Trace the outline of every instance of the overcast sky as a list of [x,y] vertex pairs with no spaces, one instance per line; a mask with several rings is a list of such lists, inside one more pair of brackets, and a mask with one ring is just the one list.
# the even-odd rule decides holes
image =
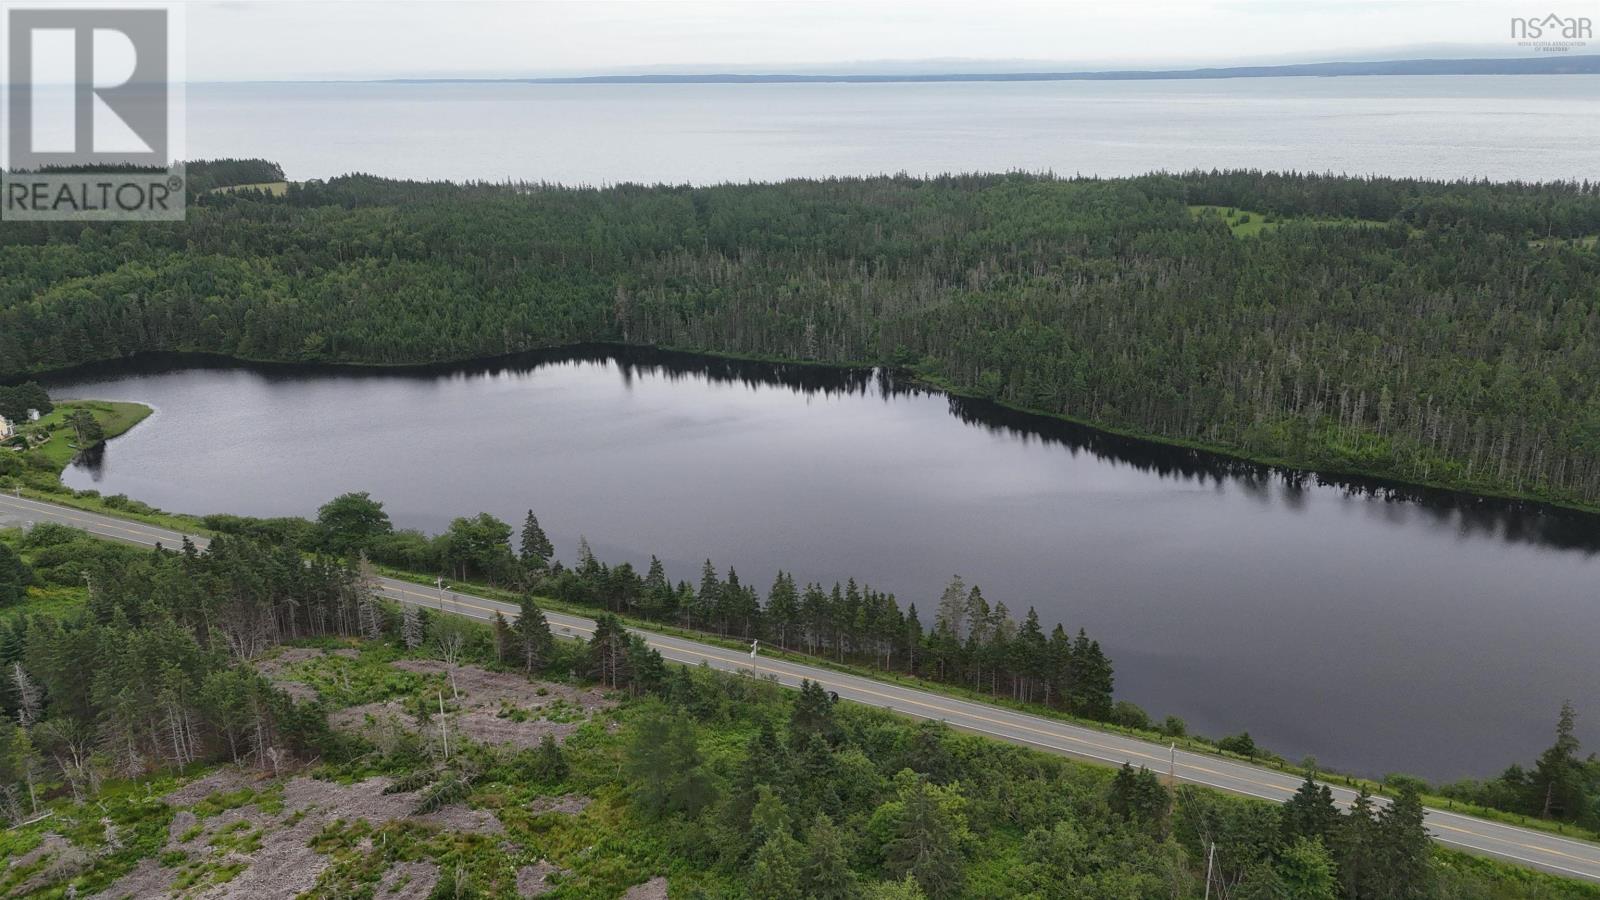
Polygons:
[[1369,58],[1391,55],[1514,55],[1507,17],[1549,12],[1600,17],[1600,0],[1541,0],[1536,4],[1498,0],[1115,0],[848,2],[657,0],[653,2],[196,2],[187,7],[189,81],[465,75],[555,75],[648,70],[703,71],[971,70],[973,60],[1014,62],[985,69],[1036,68],[1022,63],[1051,62],[1077,67],[1165,66]]

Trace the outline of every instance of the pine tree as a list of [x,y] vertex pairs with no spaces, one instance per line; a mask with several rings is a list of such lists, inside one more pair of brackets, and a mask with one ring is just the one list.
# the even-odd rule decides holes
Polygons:
[[1284,803],[1282,810],[1282,822],[1285,840],[1291,843],[1296,837],[1331,842],[1339,822],[1339,814],[1330,788],[1315,781],[1314,773],[1308,773],[1306,780],[1292,797]]
[[656,619],[670,615],[673,597],[672,586],[668,580],[662,562],[652,554],[646,577],[642,582],[641,603],[641,611],[647,618]]
[[33,582],[33,571],[9,545],[0,542],[0,608],[20,602],[25,595],[26,587]]
[[519,611],[517,617],[510,627],[510,635],[515,655],[525,671],[531,674],[542,669],[549,659],[555,642],[544,613],[536,604],[531,594],[524,594],[519,602]]
[[789,741],[792,748],[803,747],[813,733],[820,736],[831,744],[838,737],[838,727],[835,721],[832,700],[819,684],[808,679],[803,679],[799,693],[794,702],[789,725]]
[[802,869],[805,859],[804,848],[785,829],[769,836],[756,852],[752,868],[750,896],[756,900],[805,900],[807,895],[802,889]]
[[1048,677],[1048,645],[1036,609],[1030,606],[1024,621],[1011,648],[1010,667],[1016,676],[1015,680],[1018,686],[1014,693],[1016,699],[1031,701],[1044,695],[1043,689]]
[[947,898],[960,896],[963,882],[964,862],[962,845],[967,836],[961,798],[954,788],[937,788],[913,773],[903,772],[898,799],[879,810],[889,819],[889,837],[883,848],[886,871],[893,877],[912,876],[930,898]]
[[551,734],[545,734],[541,739],[539,744],[533,751],[525,751],[520,771],[527,780],[542,784],[558,783],[567,777],[569,768],[564,752]]
[[701,582],[688,618],[690,622],[699,622],[698,627],[708,630],[715,624],[722,592],[721,582],[711,561],[707,559],[703,565]]
[[591,548],[586,536],[580,535],[577,554],[578,558],[577,574],[587,582],[594,585],[602,575],[602,568]]
[[1137,771],[1125,762],[1112,781],[1109,789],[1108,804],[1112,812],[1127,820],[1145,826],[1157,834],[1161,831],[1172,806],[1172,798],[1166,787],[1161,784],[1159,778],[1142,765]]
[[1072,688],[1072,710],[1080,715],[1099,720],[1108,720],[1113,706],[1113,671],[1110,661],[1104,655],[1097,642],[1089,639],[1081,628],[1071,650],[1070,673]]
[[790,639],[797,628],[800,618],[800,605],[799,596],[792,576],[779,571],[769,592],[766,610],[766,618],[769,625],[769,633],[781,647],[786,649],[790,647]]
[[644,638],[636,634],[629,634],[627,638],[626,662],[627,682],[631,695],[636,697],[646,693],[658,693],[664,688],[666,679],[666,666],[660,653],[648,645]]
[[624,770],[631,783],[634,801],[647,816],[658,819],[673,814],[694,815],[714,800],[713,783],[703,767],[694,725],[690,720],[659,705],[653,705],[640,716],[625,750]]
[[810,828],[807,836],[805,854],[806,860],[803,881],[806,896],[815,900],[853,900],[859,895],[855,875],[851,869],[840,831],[826,814],[819,813]]
[[1347,897],[1364,898],[1375,896],[1379,876],[1381,840],[1370,794],[1362,788],[1341,822],[1335,838],[1335,848],[1340,876]]
[[1323,843],[1318,840],[1299,837],[1290,842],[1280,854],[1276,869],[1286,896],[1295,900],[1336,900],[1338,893],[1338,883],[1332,858]]
[[1424,823],[1424,809],[1415,787],[1406,785],[1392,802],[1378,814],[1376,828],[1378,843],[1378,867],[1374,895],[1382,900],[1420,900],[1433,896],[1434,876],[1431,863],[1433,851],[1432,842]]
[[967,602],[968,592],[963,580],[958,574],[952,580],[941,595],[936,611],[934,622],[935,627],[945,627],[959,640],[963,634],[963,628],[967,618]]
[[519,560],[525,571],[534,574],[542,574],[548,571],[550,562],[554,554],[554,548],[531,509],[527,513],[521,532],[519,548]]
[[919,619],[915,604],[911,604],[908,608],[902,627],[902,641],[906,663],[905,667],[907,672],[915,677],[919,672],[918,665],[919,655],[924,639],[924,633],[922,624]]
[[1579,758],[1580,744],[1575,732],[1576,713],[1570,701],[1566,701],[1562,705],[1558,718],[1555,743],[1541,754],[1531,775],[1531,785],[1540,816],[1547,819],[1576,817],[1584,813],[1587,803],[1582,775],[1582,763]]
[[746,744],[744,753],[733,780],[734,789],[730,805],[730,819],[737,827],[748,826],[760,787],[781,785],[788,772],[786,753],[770,723],[763,720],[758,731]]
[[629,683],[628,660],[629,642],[627,632],[615,617],[608,614],[598,616],[596,628],[589,644],[590,675],[606,687],[619,688]]

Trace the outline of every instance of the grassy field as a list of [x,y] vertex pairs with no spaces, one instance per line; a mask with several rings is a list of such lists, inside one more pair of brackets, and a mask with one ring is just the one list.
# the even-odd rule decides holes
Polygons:
[[1586,249],[1595,249],[1600,243],[1600,236],[1590,236],[1579,238],[1550,238],[1536,239],[1529,241],[1530,246],[1537,247],[1566,246],[1580,247]]
[[151,414],[151,408],[137,403],[113,401],[79,400],[60,402],[50,414],[43,417],[34,427],[49,431],[49,440],[32,451],[48,459],[58,470],[64,469],[80,449],[75,442],[76,438],[73,430],[67,421],[69,415],[76,410],[87,410],[101,424],[106,440],[125,433]]
[[288,182],[271,182],[235,185],[225,186],[211,189],[208,193],[230,193],[247,190],[258,190],[274,196],[281,196],[285,194],[288,186]]
[[1372,220],[1297,217],[1282,217],[1258,211],[1208,205],[1189,205],[1187,210],[1197,220],[1205,216],[1218,216],[1226,222],[1235,237],[1254,237],[1292,222],[1297,223],[1323,225],[1354,225],[1373,226],[1386,224]]

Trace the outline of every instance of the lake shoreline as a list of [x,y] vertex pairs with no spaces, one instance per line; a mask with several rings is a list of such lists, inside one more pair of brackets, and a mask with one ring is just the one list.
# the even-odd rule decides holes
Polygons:
[[142,351],[126,356],[77,363],[63,367],[0,377],[0,385],[36,380],[46,385],[79,377],[152,371],[144,367],[156,362],[163,369],[221,364],[225,367],[252,367],[283,372],[373,376],[465,374],[497,371],[514,362],[561,359],[589,351],[640,352],[773,366],[862,373],[882,369],[923,390],[984,404],[1016,414],[1069,425],[1124,440],[1204,454],[1226,464],[1258,466],[1289,475],[1317,477],[1369,492],[1398,492],[1460,508],[1473,507],[1528,513],[1593,516],[1600,519],[1600,504],[1566,501],[1524,492],[1491,490],[1430,481],[1414,481],[1352,468],[1324,467],[1280,457],[1256,456],[1227,447],[1114,427],[1065,414],[1026,407],[967,391],[941,379],[905,367],[881,363],[829,362],[609,341],[584,341],[511,353],[426,362],[302,361],[251,357],[205,351]]

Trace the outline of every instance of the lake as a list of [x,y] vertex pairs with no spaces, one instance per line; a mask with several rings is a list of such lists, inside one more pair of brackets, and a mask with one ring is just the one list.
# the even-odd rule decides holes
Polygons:
[[291,179],[326,178],[355,171],[411,179],[541,180],[571,184],[638,182],[700,183],[852,175],[1020,170],[1107,176],[1200,168],[1249,168],[1430,177],[1536,180],[1594,178],[1600,141],[1600,76],[1529,76],[1366,77],[1038,83],[621,85],[318,83],[195,84],[187,89],[187,158],[264,157],[280,162]]
[[335,494],[364,489],[383,501],[397,526],[441,531],[452,517],[486,511],[516,525],[531,506],[569,562],[582,533],[603,560],[641,565],[657,553],[674,579],[695,579],[706,556],[764,588],[780,566],[804,582],[858,579],[916,604],[927,622],[943,585],[957,572],[1019,617],[1033,604],[1046,622],[1088,628],[1117,663],[1117,695],[1214,737],[1248,729],[1258,742],[1293,759],[1314,754],[1323,764],[1371,775],[1404,770],[1436,779],[1489,775],[1546,747],[1561,700],[1574,699],[1586,743],[1599,745],[1600,519],[1560,511],[1308,476],[1130,440],[907,386],[883,372],[742,363],[651,351],[591,348],[434,370],[402,371],[247,366],[160,356],[62,375],[50,383],[54,395],[136,400],[156,407],[152,418],[65,473],[69,486],[129,495],[174,512],[309,516]]

